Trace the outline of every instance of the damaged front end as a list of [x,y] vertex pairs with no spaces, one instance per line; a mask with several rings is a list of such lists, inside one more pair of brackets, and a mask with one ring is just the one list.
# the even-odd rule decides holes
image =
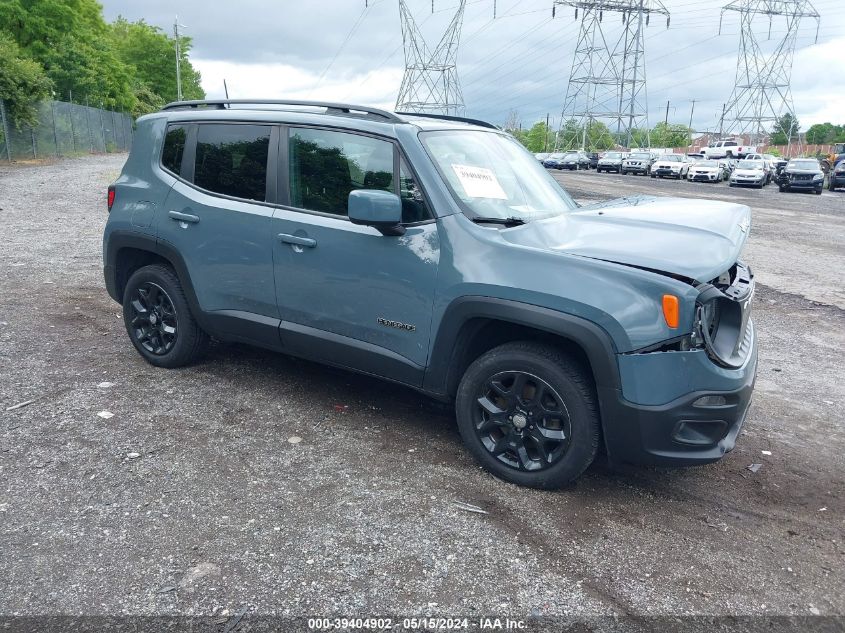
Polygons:
[[753,329],[750,324],[751,304],[754,292],[754,277],[750,267],[738,261],[733,267],[711,282],[698,286],[700,293],[696,301],[695,321],[690,338],[690,348],[704,348],[711,359],[720,366],[728,368],[737,368],[743,365],[751,349],[753,341]]
[[738,261],[729,270],[707,283],[686,280],[698,290],[692,328],[683,336],[652,347],[617,356],[622,389],[616,410],[609,412],[615,419],[624,422],[625,433],[608,441],[608,454],[621,461],[670,465],[699,464],[717,460],[733,448],[744,423],[751,400],[756,375],[757,351],[754,328],[750,315],[750,306],[754,292],[754,277],[750,267]]

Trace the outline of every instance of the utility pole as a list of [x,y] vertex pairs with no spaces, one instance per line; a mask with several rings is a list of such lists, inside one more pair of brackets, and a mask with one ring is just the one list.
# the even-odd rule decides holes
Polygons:
[[548,152],[549,123],[549,118],[550,114],[548,113],[547,113],[546,120],[546,125],[544,133],[544,152]]
[[695,105],[698,99],[691,99],[691,110],[688,128],[689,134],[690,145],[692,145],[692,139],[693,131],[692,127],[693,123],[693,117]]
[[667,100],[666,110],[665,115],[664,123],[668,128],[668,119],[670,104],[670,100]]
[[179,30],[178,15],[177,15],[174,22],[175,53],[176,55],[176,73],[177,95],[177,101],[182,101],[181,73],[180,65],[181,63],[181,55],[179,37]]

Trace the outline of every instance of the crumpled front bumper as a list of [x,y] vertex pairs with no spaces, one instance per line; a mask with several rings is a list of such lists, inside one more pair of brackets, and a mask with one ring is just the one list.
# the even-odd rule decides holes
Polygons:
[[744,364],[735,370],[717,366],[703,350],[656,352],[636,354],[622,354],[618,356],[622,389],[613,393],[601,394],[603,427],[608,454],[612,461],[652,465],[681,466],[701,464],[717,461],[733,448],[744,423],[751,400],[756,376],[758,350],[755,331],[752,345]]

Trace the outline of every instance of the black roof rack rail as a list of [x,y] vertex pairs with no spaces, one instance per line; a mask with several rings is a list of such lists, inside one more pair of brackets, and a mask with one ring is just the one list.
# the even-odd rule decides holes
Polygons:
[[404,123],[405,121],[392,112],[376,108],[349,104],[329,102],[290,100],[256,99],[217,99],[215,100],[195,100],[171,102],[162,107],[161,110],[196,109],[202,107],[221,109],[227,109],[236,106],[254,105],[310,107],[325,108],[326,114],[347,115],[354,115],[360,113],[385,120],[394,123]]
[[462,122],[476,125],[492,129],[499,129],[498,127],[491,123],[482,120],[465,117],[440,114],[434,114],[415,112],[400,112],[398,111],[394,114],[405,116],[412,116],[437,119],[444,120]]

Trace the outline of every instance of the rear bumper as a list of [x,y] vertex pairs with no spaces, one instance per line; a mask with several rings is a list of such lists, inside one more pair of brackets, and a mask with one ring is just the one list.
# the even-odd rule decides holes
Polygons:
[[[623,392],[602,394],[602,417],[608,454],[612,461],[650,465],[683,466],[702,464],[717,461],[734,448],[736,440],[743,426],[751,400],[757,369],[757,342],[755,333],[752,346],[745,364],[734,371],[717,366],[702,351],[641,354],[620,356]],[[632,400],[639,395],[642,401],[661,400],[668,395],[676,396],[662,404],[640,404]],[[718,397],[720,402],[701,402],[706,396]]]

